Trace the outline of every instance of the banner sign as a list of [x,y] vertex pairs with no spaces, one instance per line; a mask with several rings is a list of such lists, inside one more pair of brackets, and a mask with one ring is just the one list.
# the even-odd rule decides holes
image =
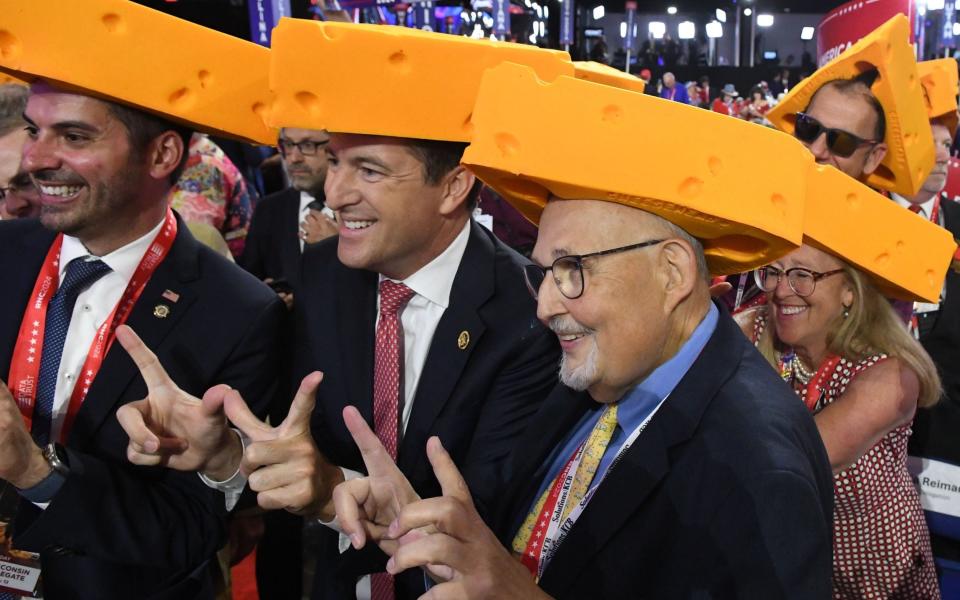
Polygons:
[[[913,25],[915,14],[915,2],[911,0],[854,0],[836,8],[825,16],[818,25],[817,46],[817,57],[818,67],[821,67],[898,13],[905,14]],[[916,40],[911,24],[911,44]]]
[[493,0],[492,8],[494,23],[493,31],[499,40],[503,40],[510,31],[510,0]]
[[412,7],[414,23],[414,28],[426,31],[434,31],[435,26],[434,11],[434,4],[431,0],[416,4]]
[[630,51],[633,47],[636,36],[635,36],[637,8],[637,2],[633,0],[628,0],[625,2],[626,14],[626,34],[623,39],[623,49]]
[[561,4],[560,27],[560,38],[559,43],[562,45],[570,45],[574,44],[574,18],[575,0],[560,0]]
[[278,23],[281,17],[291,17],[290,0],[248,0],[248,9],[252,41],[263,46],[270,47],[272,30]]

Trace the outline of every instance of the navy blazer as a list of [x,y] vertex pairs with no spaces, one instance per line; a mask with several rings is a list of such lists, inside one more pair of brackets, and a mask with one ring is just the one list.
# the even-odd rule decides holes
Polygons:
[[[15,546],[41,553],[45,597],[55,600],[62,598],[212,598],[209,578],[203,570],[225,540],[225,510],[223,494],[207,488],[194,473],[134,466],[126,459],[127,436],[114,416],[118,406],[146,397],[146,388],[136,367],[119,343],[112,345],[81,409],[67,441],[70,471],[67,481],[45,511],[21,500],[14,528]],[[197,397],[214,385],[223,382],[237,389],[261,414],[275,382],[274,352],[277,326],[285,308],[268,287],[197,242],[180,221],[178,234],[167,257],[158,267],[126,321],[156,354],[176,384]],[[7,286],[0,298],[0,372],[6,378],[24,309],[44,258],[55,236],[34,220],[0,221],[0,269]],[[157,304],[170,306],[169,316],[160,319],[153,314]],[[180,296],[175,303],[161,296],[167,289]]]
[[[747,599],[830,598],[833,480],[829,462],[814,421],[798,399],[748,341],[724,310],[716,329],[702,353],[617,466],[610,471],[546,569],[539,586],[555,598],[742,598]],[[593,403],[589,396],[561,386],[544,403],[533,434],[523,437],[508,465],[503,505],[495,522],[501,541],[508,547],[528,511],[547,468],[546,459]]]
[[[441,491],[424,452],[428,437],[438,435],[469,483],[482,510],[494,500],[500,469],[528,422],[557,381],[559,349],[555,336],[535,318],[535,302],[527,289],[522,270],[527,261],[478,224],[472,222],[467,246],[452,286],[449,304],[436,329],[417,389],[409,424],[398,449],[398,465],[421,497],[438,496]],[[298,370],[300,375],[315,368],[325,372],[313,418],[313,433],[320,451],[334,464],[364,473],[363,461],[342,420],[342,408],[354,404],[372,427],[375,330],[378,274],[346,267],[338,261],[336,237],[311,246],[303,255],[302,289],[296,293],[299,338],[298,359],[307,359]],[[357,577],[384,569],[386,557],[375,548],[359,553],[349,549],[342,557],[336,546],[337,535],[329,530],[317,572],[314,597],[352,598]],[[398,579],[398,597],[416,597],[423,592],[423,577],[413,572]],[[462,350],[458,343],[462,332],[469,334],[469,343]]]
[[300,192],[292,187],[264,197],[257,203],[245,242],[244,250],[237,263],[259,279],[286,279],[292,286],[296,286],[300,271],[301,253],[299,244],[300,204]]

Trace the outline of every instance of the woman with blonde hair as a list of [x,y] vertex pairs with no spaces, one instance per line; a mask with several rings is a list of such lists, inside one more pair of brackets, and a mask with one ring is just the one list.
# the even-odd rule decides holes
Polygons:
[[[940,396],[940,381],[931,358],[908,332],[886,297],[910,300],[937,297],[952,251],[952,241],[939,234],[934,226],[829,167],[816,167],[819,177],[808,194],[803,246],[755,273],[756,283],[767,295],[767,304],[736,316],[743,329],[813,414],[835,473],[833,597],[837,599],[870,598],[940,598],[929,539],[920,499],[906,467],[907,444],[916,407],[933,405]],[[861,227],[851,228],[842,224],[867,220]],[[848,195],[852,185],[858,192]]]

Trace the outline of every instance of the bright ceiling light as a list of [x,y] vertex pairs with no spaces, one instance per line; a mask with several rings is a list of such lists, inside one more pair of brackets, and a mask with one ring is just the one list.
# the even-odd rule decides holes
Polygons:
[[605,9],[604,5],[600,5],[592,9],[592,13],[594,20],[602,19],[605,15]]
[[774,21],[774,16],[771,14],[758,14],[756,22],[759,27],[769,27],[773,25]]
[[721,23],[717,21],[713,21],[706,24],[706,34],[708,38],[721,38],[723,35],[723,28]]
[[690,21],[683,21],[678,26],[678,37],[682,40],[686,40],[695,38],[696,33],[695,24]]
[[667,13],[670,15],[674,15],[677,13],[677,9],[675,6],[671,6],[667,8]]
[[811,26],[806,26],[802,28],[801,35],[801,40],[808,41],[813,39],[815,32],[815,28]]
[[666,27],[664,22],[651,21],[648,26],[648,32],[656,39],[662,39],[666,32]]
[[627,23],[625,22],[621,22],[620,25],[620,37],[622,38],[626,38],[627,28]]
[[956,36],[960,36],[960,22],[955,22],[952,27],[953,35]]
[[945,4],[944,0],[927,0],[926,5],[927,10],[942,10]]
[[750,16],[752,15],[752,9],[748,8],[745,8],[743,12],[744,15],[749,17]]
[[716,18],[719,22],[724,23],[726,22],[726,12],[722,9],[716,9]]

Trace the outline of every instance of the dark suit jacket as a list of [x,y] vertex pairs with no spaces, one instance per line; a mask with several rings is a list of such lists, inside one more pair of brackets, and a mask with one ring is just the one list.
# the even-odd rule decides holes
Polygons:
[[301,255],[299,243],[299,218],[300,192],[292,187],[262,198],[257,204],[252,218],[243,253],[237,263],[259,279],[273,278],[274,280],[285,279],[292,285],[296,285],[299,278]]
[[[830,598],[833,481],[827,455],[811,416],[725,313],[705,349],[615,469],[611,470],[545,571],[539,585],[555,598],[736,598]],[[508,465],[503,509],[496,523],[501,540],[508,546],[532,503],[548,467],[545,460],[594,402],[587,395],[561,386],[544,403],[533,434],[523,437]]]
[[[134,364],[118,342],[111,347],[81,409],[66,443],[71,471],[67,481],[44,512],[25,500],[20,503],[14,534],[16,547],[41,552],[46,597],[52,600],[63,598],[210,598],[209,578],[203,575],[205,564],[224,543],[224,496],[206,487],[195,473],[132,466],[126,459],[127,437],[114,416],[118,406],[146,397],[146,388]],[[154,273],[127,322],[141,336],[180,387],[198,397],[218,382],[230,384],[262,413],[261,399],[269,398],[275,377],[273,350],[282,304],[267,287],[197,242],[182,223],[170,253]],[[0,296],[0,372],[6,377],[24,309],[43,260],[55,236],[34,221],[0,222],[0,271],[5,279],[5,293]],[[166,303],[171,309],[167,318],[154,317],[154,306]],[[161,296],[168,289],[180,295],[175,304]]]
[[[946,296],[937,314],[925,317],[937,320],[931,330],[921,337],[920,341],[937,366],[942,380],[944,392],[939,403],[931,408],[917,410],[909,445],[909,455],[935,459],[960,466],[960,440],[957,435],[960,430],[960,371],[957,367],[957,361],[960,356],[960,274],[950,269],[946,277]],[[931,532],[935,556],[960,561],[960,540],[943,537],[935,526]],[[950,200],[942,200],[941,206],[945,226],[956,238],[960,239],[960,204]]]
[[[398,465],[422,498],[441,494],[425,454],[426,439],[438,435],[476,494],[481,509],[494,499],[499,469],[532,415],[555,384],[559,353],[555,336],[535,318],[535,304],[524,282],[522,266],[527,262],[474,222],[466,249],[451,290],[450,302],[436,329],[420,379],[408,427],[398,450]],[[295,301],[302,321],[297,328],[306,347],[298,350],[298,357],[310,358],[299,371],[319,369],[325,372],[314,413],[313,430],[318,447],[333,464],[363,472],[364,464],[342,420],[342,408],[354,404],[372,425],[377,273],[347,268],[337,260],[336,238],[312,246],[304,255],[302,286]],[[341,557],[336,548],[337,536],[330,530],[317,571],[314,597],[351,597],[358,576],[384,568],[385,556],[379,552],[357,553],[351,550]],[[398,579],[399,597],[422,594],[423,577],[415,573]],[[464,350],[457,347],[461,332],[469,332],[469,343]]]

